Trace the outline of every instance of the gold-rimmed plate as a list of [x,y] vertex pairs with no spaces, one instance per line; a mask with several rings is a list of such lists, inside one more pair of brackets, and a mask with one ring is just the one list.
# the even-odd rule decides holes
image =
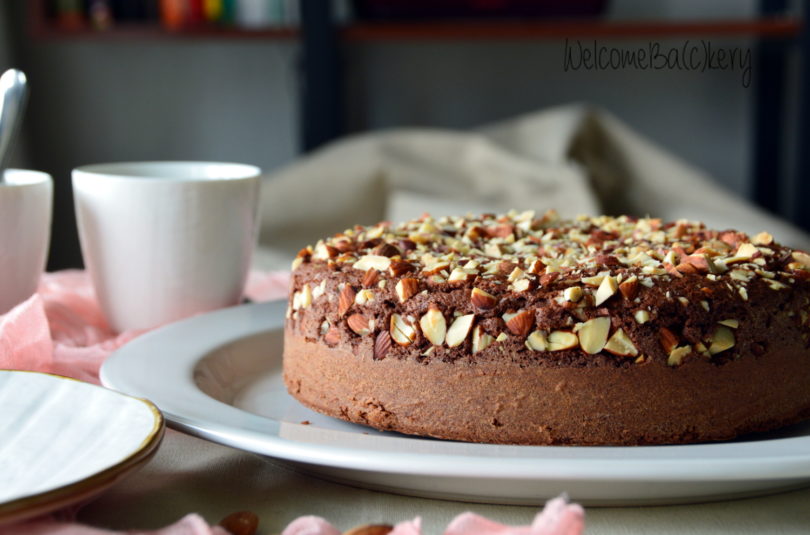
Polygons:
[[157,450],[164,433],[164,419],[159,410],[149,401],[126,395],[98,386],[55,375],[35,372],[0,370],[0,525],[19,521],[91,499],[148,461]]

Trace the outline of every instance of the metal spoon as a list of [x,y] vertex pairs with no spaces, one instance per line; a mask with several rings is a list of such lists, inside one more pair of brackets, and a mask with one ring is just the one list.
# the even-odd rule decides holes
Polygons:
[[13,144],[18,136],[24,109],[27,102],[28,91],[26,75],[17,69],[9,69],[0,76],[0,182],[2,182]]

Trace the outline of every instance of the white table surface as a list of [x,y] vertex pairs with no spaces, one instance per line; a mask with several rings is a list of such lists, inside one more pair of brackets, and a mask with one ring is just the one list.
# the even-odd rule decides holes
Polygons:
[[[189,512],[198,512],[212,525],[234,510],[251,510],[260,517],[259,535],[277,534],[295,517],[312,514],[324,517],[342,531],[364,523],[394,523],[421,515],[424,534],[439,534],[455,515],[470,510],[506,524],[529,524],[537,511],[535,507],[483,505],[408,497],[350,487],[297,473],[281,463],[169,430],[156,456],[139,471],[119,483],[80,511],[78,521],[95,526],[116,529],[153,529],[170,524]],[[769,496],[703,504],[647,507],[586,508],[586,534],[736,534],[810,534],[810,487],[800,490]]]

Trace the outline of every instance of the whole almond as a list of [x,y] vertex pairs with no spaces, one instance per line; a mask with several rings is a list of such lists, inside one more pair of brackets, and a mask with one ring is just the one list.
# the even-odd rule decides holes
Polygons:
[[400,250],[396,247],[388,243],[384,243],[377,246],[373,251],[374,254],[382,256],[389,257],[397,256],[401,254]]
[[389,274],[393,277],[399,277],[407,273],[415,271],[414,265],[407,261],[399,260],[391,260],[388,270],[389,270]]
[[534,325],[534,314],[527,310],[521,310],[507,320],[506,321],[506,327],[514,335],[522,337],[526,337],[532,329]]
[[693,254],[682,257],[681,263],[689,264],[693,266],[697,272],[705,273],[711,271],[707,255],[703,254]]
[[671,275],[676,278],[681,278],[683,277],[683,273],[677,269],[677,267],[672,264],[668,263],[664,263],[663,265],[667,273]]
[[352,331],[361,336],[364,336],[370,333],[372,329],[370,320],[360,313],[355,313],[347,318],[347,325]]
[[393,530],[393,526],[385,524],[369,524],[355,527],[343,533],[343,535],[386,535]]
[[221,520],[218,524],[232,535],[253,535],[255,534],[259,524],[258,516],[254,513],[249,511],[240,511],[230,514]]
[[376,337],[373,349],[373,360],[382,360],[386,356],[392,345],[392,341],[388,331],[382,330]]
[[678,345],[678,338],[673,332],[666,328],[663,327],[659,329],[659,342],[663,349],[664,349],[665,353],[670,354],[674,348]]
[[365,273],[361,282],[362,286],[365,288],[370,288],[377,284],[379,277],[379,271],[370,267]]
[[356,292],[352,286],[346,285],[343,289],[339,295],[338,306],[338,314],[340,318],[345,315],[354,303],[356,298]]
[[693,264],[683,262],[674,267],[675,269],[681,273],[686,274],[697,273],[698,271],[697,269]]
[[419,291],[419,284],[417,279],[412,278],[408,278],[404,278],[397,282],[395,289],[397,295],[401,303],[403,303],[409,299]]
[[334,346],[338,344],[340,340],[340,329],[336,325],[332,325],[323,336],[323,339],[326,344],[330,346]]
[[514,232],[514,226],[510,224],[502,224],[497,226],[487,227],[486,232],[488,236],[492,237],[496,237],[505,238]]
[[487,310],[495,307],[497,300],[494,296],[479,288],[473,288],[471,295],[471,302],[474,307],[481,310]]

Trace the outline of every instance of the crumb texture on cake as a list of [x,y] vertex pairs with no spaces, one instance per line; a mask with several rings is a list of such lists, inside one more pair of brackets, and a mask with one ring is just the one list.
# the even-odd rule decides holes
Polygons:
[[514,212],[499,216],[423,218],[398,225],[357,226],[303,249],[295,260],[285,331],[284,378],[291,393],[306,405],[333,416],[379,428],[451,439],[504,443],[619,444],[676,443],[725,439],[747,432],[771,429],[810,416],[810,282],[810,255],[778,244],[766,231],[751,237],[735,230],[714,231],[697,222],[601,216],[561,220],[554,213]]

